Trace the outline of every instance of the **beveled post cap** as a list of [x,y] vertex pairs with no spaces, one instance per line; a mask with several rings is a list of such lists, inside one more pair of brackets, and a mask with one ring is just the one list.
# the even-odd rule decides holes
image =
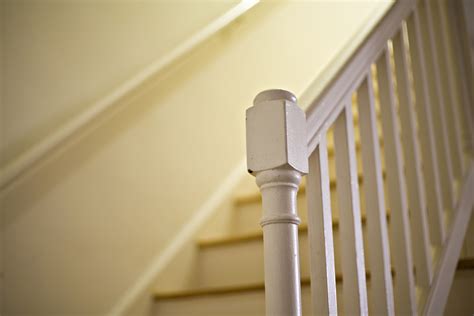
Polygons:
[[308,172],[308,163],[306,129],[306,120],[304,111],[299,108],[296,103],[296,97],[291,92],[279,89],[262,91],[254,98],[254,106],[246,110],[247,156],[247,161],[248,171],[252,174],[256,172],[273,169],[281,167],[293,169],[305,174]]
[[297,103],[297,99],[295,95],[292,93],[288,91],[280,89],[268,89],[270,90],[265,90],[259,93],[254,99],[253,104],[256,105],[262,102],[280,100],[285,100],[290,102]]

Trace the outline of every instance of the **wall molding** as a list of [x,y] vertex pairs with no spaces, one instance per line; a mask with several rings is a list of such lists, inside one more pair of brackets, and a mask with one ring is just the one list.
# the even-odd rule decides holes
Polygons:
[[219,210],[218,206],[224,202],[229,198],[235,188],[247,173],[246,169],[247,162],[245,157],[237,164],[232,170],[228,177],[220,184],[215,192],[193,213],[194,215],[182,228],[163,251],[157,254],[145,271],[111,309],[107,314],[108,316],[125,315],[128,310],[138,299],[141,295],[150,295],[147,291],[157,276],[171,261],[185,245],[191,242],[202,226]]
[[118,87],[110,93],[89,106],[86,110],[59,128],[49,136],[35,144],[14,160],[1,167],[0,172],[0,191],[2,191],[11,185],[30,168],[63,143],[86,126],[98,116],[111,108],[127,96],[138,89],[149,79],[176,61],[221,30],[256,5],[261,0],[243,0],[189,38],[163,57],[157,60]]

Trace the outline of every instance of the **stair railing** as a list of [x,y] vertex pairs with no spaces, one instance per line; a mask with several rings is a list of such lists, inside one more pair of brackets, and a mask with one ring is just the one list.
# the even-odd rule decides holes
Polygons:
[[[465,44],[466,36],[459,2],[439,0],[396,1],[387,14],[325,90],[309,106],[305,114],[297,105],[296,97],[285,90],[267,90],[256,96],[253,106],[246,111],[248,172],[255,176],[262,195],[263,215],[261,222],[264,234],[266,315],[302,315],[298,243],[298,223],[296,197],[302,176],[307,175],[308,228],[310,253],[311,295],[313,314],[335,314],[342,310],[351,314],[442,314],[444,309],[474,201],[474,166],[472,162],[473,122],[472,69],[470,53]],[[334,252],[333,219],[336,215],[339,220],[339,253]],[[336,275],[339,268],[343,274],[342,302],[337,301]],[[365,210],[367,230],[364,243],[361,210]],[[387,209],[390,209],[390,233],[387,223]],[[367,280],[370,276],[370,297],[367,288]],[[334,177],[336,195],[331,192]]]

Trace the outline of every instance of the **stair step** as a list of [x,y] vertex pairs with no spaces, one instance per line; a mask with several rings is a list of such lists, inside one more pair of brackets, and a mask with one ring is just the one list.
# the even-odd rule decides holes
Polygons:
[[474,257],[468,257],[466,258],[461,258],[458,263],[457,268],[457,270],[474,270]]
[[[262,282],[239,286],[216,287],[176,292],[171,292],[155,291],[153,295],[154,303],[150,315],[163,316],[190,315],[201,316],[233,315],[260,316],[265,315],[265,303],[264,284]],[[469,290],[472,286],[474,278],[474,268],[468,271],[458,271],[452,289],[445,313],[448,315],[458,315],[465,314],[473,309],[465,308],[459,308],[467,303],[471,296]],[[311,296],[310,283],[309,278],[302,278],[301,282],[302,286],[301,290],[302,310],[302,315],[312,315]],[[344,310],[342,292],[342,278],[338,278],[336,285],[337,291],[338,313],[344,315]],[[369,315],[371,312],[371,303],[370,299],[371,285],[370,280],[367,284],[369,295]],[[472,273],[467,276],[466,273]]]
[[[204,292],[195,292],[196,296],[181,296],[172,294],[164,296],[160,293],[155,293],[152,313],[149,315],[166,316],[182,316],[186,315],[201,316],[227,315],[240,316],[244,315],[249,316],[260,316],[265,315],[265,296],[262,283],[250,286],[231,289],[230,288],[224,289],[226,293],[218,293],[218,289],[211,292],[214,294],[204,294]],[[309,314],[311,310],[310,287],[306,285],[302,287],[301,295],[302,297],[302,310],[304,314]]]
[[[198,262],[194,274],[199,276],[197,283],[199,287],[229,286],[239,284],[246,284],[262,282],[264,278],[263,255],[263,237],[261,229],[259,229],[247,234],[241,234],[215,238],[203,239],[199,240],[197,244],[199,251]],[[306,223],[299,226],[299,248],[301,277],[310,277],[309,255],[308,228]],[[337,229],[340,221],[334,220],[334,252],[336,267],[336,273],[342,272],[341,265],[340,242],[340,235]],[[367,232],[367,225],[363,225],[363,229],[364,251],[367,259],[370,254],[370,249],[368,249]],[[366,268],[370,271],[370,262],[366,261]],[[361,220],[363,224],[367,222],[364,215]],[[388,212],[387,219],[390,219],[390,212]]]
[[[253,284],[248,284],[232,286],[213,287],[194,289],[180,291],[170,292],[157,292],[153,295],[155,300],[167,300],[185,298],[190,297],[213,296],[233,294],[245,292],[261,291],[264,290],[264,283],[255,283]],[[302,278],[301,283],[304,286],[307,281],[309,284],[309,280],[303,279]]]
[[[240,195],[235,198],[234,205],[230,219],[231,221],[229,225],[229,233],[233,235],[248,234],[260,229],[259,223],[261,216],[261,196],[260,192],[256,191],[254,192]],[[307,223],[307,211],[306,188],[306,181],[303,181],[298,192],[297,199],[297,207],[299,216],[302,224]],[[330,193],[333,220],[339,218],[338,202],[338,198],[334,189],[336,189],[336,180],[332,178],[330,182],[331,190],[331,195]],[[358,175],[360,193],[362,193],[364,189],[362,173]],[[360,194],[360,206],[362,209],[362,216],[364,212],[363,209],[365,206],[365,194]],[[383,177],[385,178],[385,172],[383,172]]]
[[[223,237],[211,238],[202,239],[198,240],[197,245],[201,248],[207,247],[222,246],[230,244],[252,241],[259,240],[263,239],[263,232],[260,230],[253,232],[249,233]],[[303,223],[298,226],[299,233],[307,233],[308,229],[308,223]],[[333,229],[338,229],[339,225],[339,220],[334,218],[333,223]],[[361,221],[364,226],[367,219],[364,213],[361,217]],[[390,210],[387,210],[387,220],[390,220]]]
[[[257,191],[250,194],[243,195],[235,197],[234,200],[234,205],[237,207],[247,204],[255,203],[259,203],[261,200],[261,195],[259,191]],[[300,186],[298,192],[298,194],[305,194],[306,192],[306,184],[304,181]],[[335,190],[336,186],[336,179],[331,179],[330,184],[330,188]],[[359,174],[358,181],[359,179],[359,184],[362,184],[363,179],[362,175]]]
[[[264,282],[258,282],[256,283],[230,286],[210,287],[178,291],[164,292],[156,291],[153,296],[156,301],[177,299],[193,297],[212,296],[235,294],[245,292],[264,291]],[[474,258],[463,258],[458,261],[457,270],[474,270]],[[301,277],[301,286],[305,287],[310,285],[310,277]],[[343,283],[343,276],[339,272],[336,276],[336,283]],[[370,282],[370,270],[366,274],[366,279]],[[392,276],[396,275],[395,272],[392,268]]]
[[[263,291],[265,287],[263,282],[256,283],[231,286],[211,287],[171,292],[157,292],[153,295],[155,300],[167,300],[185,298],[189,297],[212,296],[235,294],[244,292]],[[301,281],[301,286],[310,286],[310,277],[302,277],[300,283]],[[342,274],[336,274],[336,282],[339,283],[343,282]],[[370,272],[366,272],[366,279],[370,281]],[[391,274],[394,274],[393,270]]]
[[[259,203],[261,202],[261,195],[259,191],[254,192],[237,196],[234,199],[234,206],[237,207],[248,204]],[[306,183],[307,182],[303,181],[300,186],[298,190],[298,194],[306,194]],[[331,190],[335,189],[337,186],[337,182],[335,178],[331,178],[333,179],[330,179],[330,186]],[[358,178],[359,185],[363,185],[363,175],[359,173]],[[384,169],[382,174],[384,181],[386,178],[386,173]]]

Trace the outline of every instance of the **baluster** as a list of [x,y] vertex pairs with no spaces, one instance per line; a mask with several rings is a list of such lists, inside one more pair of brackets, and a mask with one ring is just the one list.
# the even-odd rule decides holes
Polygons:
[[[394,95],[392,79],[390,70],[390,62],[388,54],[386,50],[377,62],[377,80],[379,89],[382,125],[383,129],[388,192],[391,210],[391,228],[392,254],[393,264],[396,272],[395,275],[396,284],[395,291],[395,304],[397,314],[417,314],[417,308],[414,277],[413,274],[413,264],[411,242],[410,225],[408,211],[407,193],[404,181],[402,152],[397,125]],[[420,270],[419,274],[423,274]]]
[[460,123],[456,112],[457,102],[454,95],[455,90],[454,81],[452,70],[452,66],[449,61],[449,49],[445,32],[444,22],[439,12],[439,8],[436,0],[425,1],[425,5],[427,10],[428,25],[436,35],[434,38],[434,45],[436,50],[433,54],[437,65],[436,69],[439,73],[439,82],[443,99],[442,105],[445,110],[444,113],[446,117],[446,124],[448,131],[450,147],[452,154],[453,175],[458,181],[462,180],[463,173],[464,169],[463,162],[462,138],[460,128]]
[[[467,21],[469,17],[469,11],[464,8],[463,1],[449,1],[450,7],[452,8],[451,13],[455,16],[455,20],[457,27],[455,28],[460,39],[459,42],[461,47],[460,52],[462,55],[462,59],[465,65],[466,76],[462,78],[467,82],[470,104],[471,107],[474,102],[474,89],[471,88],[474,86],[474,54],[471,49],[471,42],[468,29],[468,25]],[[471,113],[471,122],[474,122],[474,110]],[[471,136],[474,137],[474,134]]]
[[427,80],[425,66],[425,61],[421,53],[423,49],[418,18],[418,13],[416,9],[407,21],[407,28],[409,40],[409,49],[411,56],[413,71],[413,77],[416,100],[415,102],[419,118],[418,122],[419,126],[420,144],[423,160],[423,167],[427,198],[428,218],[430,222],[430,238],[433,245],[437,247],[441,247],[446,237],[446,233],[444,223],[444,216],[442,189],[441,188],[438,161],[436,153],[436,147],[441,145],[435,141],[435,136],[430,98],[428,91]]
[[432,274],[432,259],[431,246],[429,238],[429,230],[426,211],[426,198],[424,188],[425,187],[421,168],[421,159],[417,141],[416,119],[413,106],[408,74],[408,67],[404,44],[401,31],[395,35],[393,41],[395,65],[395,69],[399,101],[399,109],[401,128],[402,146],[405,157],[405,170],[412,231],[414,256],[417,275],[416,279],[421,286],[423,290],[428,290],[431,282]]
[[474,123],[473,112],[469,95],[470,91],[469,84],[471,82],[469,69],[471,64],[465,60],[465,56],[463,54],[463,46],[460,27],[459,26],[459,18],[455,15],[454,1],[450,1],[447,3],[443,1],[444,7],[448,15],[446,18],[448,24],[449,36],[451,39],[452,50],[455,55],[453,57],[455,76],[457,84],[460,90],[462,102],[463,117],[465,121],[465,137],[468,150],[472,152],[474,144]]
[[370,71],[365,79],[362,83],[357,92],[359,115],[359,123],[361,142],[365,199],[367,223],[368,246],[370,250],[369,255],[371,279],[371,300],[373,308],[372,312],[376,314],[390,315],[394,315],[394,306],[392,281],[390,257],[389,252],[390,248],[388,239],[387,224],[380,151],[379,140],[376,123],[376,118],[371,76]]
[[313,314],[318,315],[337,315],[337,305],[335,268],[331,205],[330,192],[330,181],[328,161],[327,142],[327,138],[326,133],[322,133],[318,146],[310,157],[309,162],[309,173],[307,177],[308,220],[308,227],[310,251],[311,279],[311,292],[313,308]]
[[262,194],[263,210],[263,216],[261,222],[263,228],[264,246],[265,290],[266,315],[301,315],[301,301],[298,244],[298,232],[297,227],[301,220],[297,217],[296,197],[301,178],[308,170],[308,162],[305,126],[306,122],[304,113],[296,104],[296,97],[285,90],[269,90],[261,93],[254,99],[254,106],[248,109],[246,114],[247,142],[247,161],[249,172],[256,176],[256,180]]
[[340,223],[339,228],[341,244],[341,258],[343,277],[343,287],[344,307],[345,313],[360,314],[368,314],[366,281],[361,223],[358,180],[354,136],[353,120],[351,108],[351,100],[349,97],[345,102],[344,109],[334,123],[334,135],[336,170],[336,176]]
[[420,52],[424,55],[421,58],[425,60],[425,67],[430,96],[429,94],[429,99],[433,107],[432,113],[434,126],[437,126],[434,130],[436,138],[438,143],[436,147],[438,159],[438,165],[440,172],[443,196],[444,209],[449,211],[453,210],[454,204],[453,179],[454,181],[451,161],[450,140],[447,131],[446,118],[444,114],[444,107],[440,84],[438,66],[436,63],[437,57],[436,48],[434,45],[434,36],[432,28],[427,23],[429,22],[426,16],[426,9],[423,2],[421,1],[416,11],[419,13],[421,34],[424,50]]

